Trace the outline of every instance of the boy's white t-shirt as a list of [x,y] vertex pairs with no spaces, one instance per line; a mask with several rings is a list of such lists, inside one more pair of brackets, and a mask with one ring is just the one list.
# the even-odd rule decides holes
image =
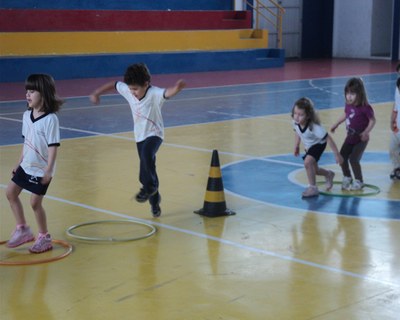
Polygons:
[[[23,115],[22,136],[24,137],[23,158],[20,165],[27,174],[38,177],[44,177],[44,172],[48,164],[48,146],[60,146],[60,134],[58,117],[53,113],[46,114],[34,119],[32,110],[26,110]],[[55,164],[51,175],[53,176],[55,171]]]
[[134,123],[134,133],[136,142],[140,142],[151,136],[157,136],[164,140],[164,126],[161,112],[161,108],[166,99],[164,96],[165,89],[160,88],[153,86],[149,87],[144,97],[139,101],[131,92],[127,84],[118,80],[115,85],[116,90],[127,100],[130,106]]
[[305,149],[307,150],[312,146],[316,144],[322,144],[326,142],[327,140],[327,132],[323,126],[314,123],[311,131],[309,125],[302,129],[299,124],[297,124],[294,120],[293,122],[293,127],[296,132],[299,136],[303,144]]

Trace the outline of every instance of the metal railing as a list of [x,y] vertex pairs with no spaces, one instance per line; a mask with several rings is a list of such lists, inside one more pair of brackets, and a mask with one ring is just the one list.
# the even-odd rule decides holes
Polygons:
[[[282,48],[282,24],[283,14],[285,13],[285,9],[280,5],[276,2],[272,0],[266,0],[274,6],[274,10],[268,7],[260,0],[253,0],[252,2],[248,0],[244,0],[247,6],[253,9],[256,14],[255,19],[255,29],[260,29],[260,17],[261,17],[275,28],[277,33],[276,44],[277,48]],[[275,20],[275,21],[270,17],[263,13],[263,10],[266,10]]]

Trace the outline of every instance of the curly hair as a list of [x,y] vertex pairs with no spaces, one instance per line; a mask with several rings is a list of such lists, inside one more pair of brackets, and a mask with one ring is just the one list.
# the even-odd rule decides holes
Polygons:
[[296,107],[301,110],[304,110],[306,116],[307,122],[311,129],[313,124],[320,124],[320,120],[317,112],[314,107],[312,100],[306,97],[302,97],[295,102],[292,108],[292,110],[291,115],[293,119],[294,113],[295,106]]
[[149,70],[145,64],[143,63],[138,63],[132,65],[127,68],[125,73],[124,76],[124,82],[129,85],[136,85],[143,86],[147,83],[146,82],[150,83],[151,79],[151,76]]

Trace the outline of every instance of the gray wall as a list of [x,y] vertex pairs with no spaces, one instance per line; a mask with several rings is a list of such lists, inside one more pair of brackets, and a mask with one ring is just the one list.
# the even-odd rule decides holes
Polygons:
[[393,0],[335,0],[334,11],[333,55],[333,57],[356,58],[391,58],[391,43],[393,19]]
[[[387,59],[391,58],[392,43],[393,15],[393,8],[394,0],[335,0],[334,5],[333,39],[332,42],[332,57],[343,58],[368,58]],[[303,1],[301,0],[280,0],[276,1],[285,8],[286,12],[283,18],[283,46],[287,58],[301,57],[302,21],[301,22]],[[260,27],[269,30],[269,47],[276,47],[276,33],[271,24],[261,19]],[[236,8],[240,9],[242,4],[241,0],[236,0]],[[265,6],[272,7],[268,0],[261,0]],[[268,12],[263,12],[268,16]]]

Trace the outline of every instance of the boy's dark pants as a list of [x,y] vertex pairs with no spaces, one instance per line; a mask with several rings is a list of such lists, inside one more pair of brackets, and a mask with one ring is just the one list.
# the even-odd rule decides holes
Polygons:
[[144,191],[148,194],[151,195],[157,192],[159,185],[158,177],[156,170],[156,154],[162,142],[162,139],[156,136],[146,138],[144,141],[137,143],[137,148],[140,161],[140,165],[139,180],[143,186]]

